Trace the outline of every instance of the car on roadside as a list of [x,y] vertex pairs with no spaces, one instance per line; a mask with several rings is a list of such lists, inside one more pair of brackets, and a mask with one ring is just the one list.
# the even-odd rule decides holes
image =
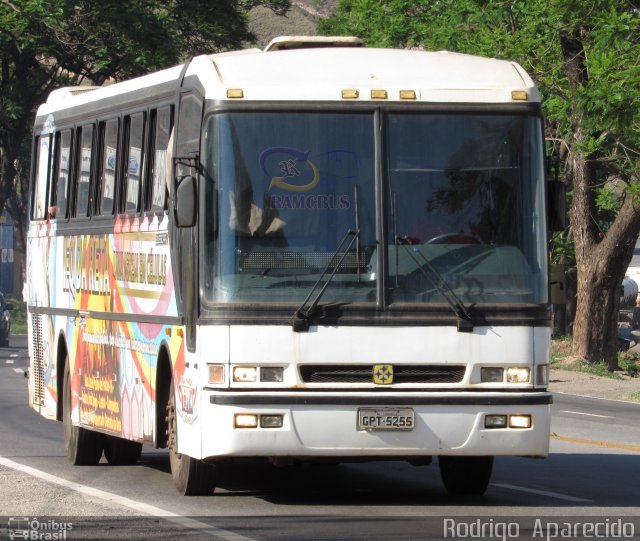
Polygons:
[[7,347],[9,344],[9,339],[11,327],[11,316],[10,312],[13,308],[12,304],[5,301],[4,295],[0,292],[0,347]]

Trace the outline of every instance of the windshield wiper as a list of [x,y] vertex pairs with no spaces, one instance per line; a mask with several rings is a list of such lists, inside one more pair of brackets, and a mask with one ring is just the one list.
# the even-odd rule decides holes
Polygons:
[[[402,246],[416,264],[421,273],[430,281],[444,298],[456,315],[458,319],[457,324],[458,332],[472,332],[474,327],[472,319],[467,309],[462,301],[456,294],[441,274],[419,250],[410,250],[411,241],[407,236],[401,237],[395,236],[395,242],[396,246]],[[414,252],[419,254],[424,263],[423,265],[414,254]]]
[[[360,233],[360,229],[349,229],[343,237],[328,262],[318,280],[311,289],[309,293],[301,305],[295,312],[290,320],[295,332],[307,332],[311,323],[311,319],[317,307],[320,300],[343,261],[348,254],[351,247],[359,237]],[[328,277],[325,283],[311,303],[307,306],[307,304],[338,256],[343,246],[347,241],[350,236],[352,237],[342,255],[335,264],[331,273]],[[359,268],[359,260],[355,263]]]

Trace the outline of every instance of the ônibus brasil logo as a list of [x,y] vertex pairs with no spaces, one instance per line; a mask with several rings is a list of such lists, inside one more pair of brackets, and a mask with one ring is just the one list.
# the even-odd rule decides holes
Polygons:
[[38,541],[60,541],[68,539],[67,533],[74,528],[71,522],[62,522],[58,520],[52,519],[41,520],[36,518],[22,517],[11,517],[8,520],[9,540],[13,540],[20,539]]

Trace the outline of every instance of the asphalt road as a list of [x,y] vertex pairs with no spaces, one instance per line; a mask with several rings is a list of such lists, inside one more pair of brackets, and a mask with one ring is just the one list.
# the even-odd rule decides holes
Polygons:
[[[431,539],[472,537],[474,523],[486,527],[483,538],[508,539],[519,527],[520,538],[545,538],[536,527],[563,523],[571,517],[572,523],[598,522],[610,529],[617,525],[634,524],[634,538],[640,539],[640,404],[558,395],[554,396],[551,449],[549,459],[497,458],[491,485],[483,498],[456,498],[446,495],[436,465],[416,467],[400,462],[394,462],[277,468],[258,462],[241,462],[229,466],[214,496],[183,498],[174,491],[166,452],[145,448],[139,465],[114,467],[103,463],[94,467],[73,467],[65,460],[61,424],[43,419],[27,407],[27,388],[23,373],[28,364],[25,337],[12,337],[11,347],[0,351],[0,540],[9,538],[2,533],[27,518],[40,521],[29,526],[48,525],[65,539],[183,539],[188,531],[190,539],[259,540],[318,539]],[[73,528],[60,530],[67,523]]]

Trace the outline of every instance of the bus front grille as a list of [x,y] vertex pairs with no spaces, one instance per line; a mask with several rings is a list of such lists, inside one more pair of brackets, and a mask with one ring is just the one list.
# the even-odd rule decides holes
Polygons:
[[[464,377],[466,366],[462,365],[393,365],[393,384],[445,384],[460,383]],[[374,365],[302,365],[299,370],[303,383],[341,383],[352,384],[373,383]]]

